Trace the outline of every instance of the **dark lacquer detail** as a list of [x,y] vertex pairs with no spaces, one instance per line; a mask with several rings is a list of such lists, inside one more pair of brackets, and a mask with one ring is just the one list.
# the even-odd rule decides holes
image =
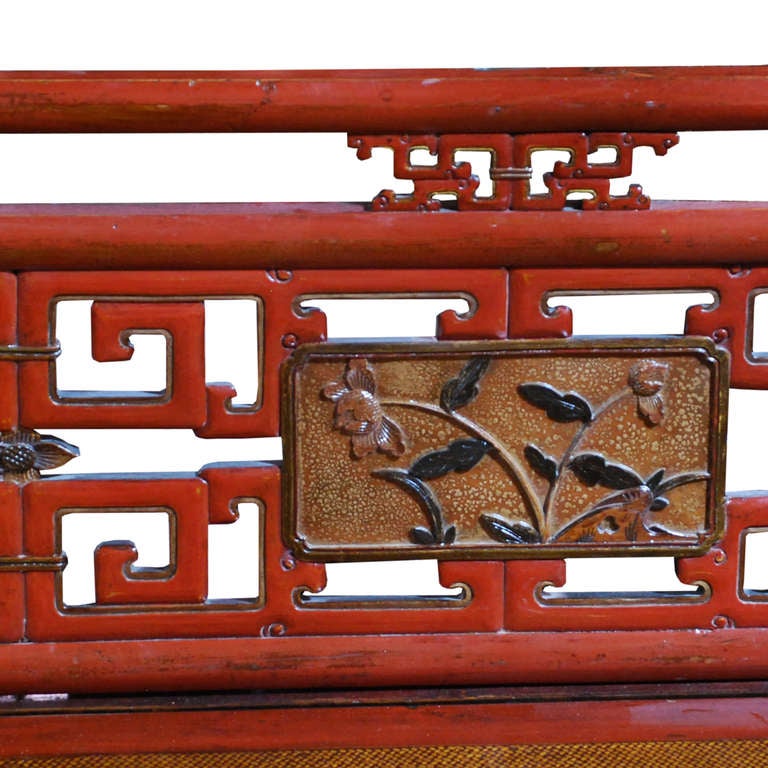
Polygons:
[[417,498],[426,514],[430,524],[429,530],[419,526],[412,529],[410,535],[414,543],[425,545],[447,545],[455,542],[456,530],[453,525],[447,525],[441,503],[435,493],[426,481],[440,478],[451,472],[466,472],[473,468],[491,449],[491,445],[484,440],[468,438],[454,441],[444,449],[430,452],[418,458],[408,470],[396,468],[375,470],[372,474],[400,485]]
[[442,408],[447,411],[454,411],[472,402],[479,395],[479,381],[487,370],[490,363],[490,358],[481,356],[471,358],[460,372],[456,378],[452,378],[443,386],[440,400]]
[[376,470],[371,474],[385,479],[402,487],[414,496],[419,502],[429,521],[429,529],[419,526],[411,529],[410,535],[413,542],[422,545],[448,545],[454,543],[456,532],[454,525],[446,525],[441,506],[435,494],[426,482],[414,476],[407,470],[396,468],[385,468]]
[[558,463],[552,457],[545,454],[536,446],[532,444],[527,444],[524,449],[524,455],[528,463],[535,472],[542,477],[550,481],[554,481],[557,477],[559,473]]
[[533,382],[518,385],[518,393],[527,401],[533,405],[546,411],[548,417],[553,420],[562,423],[577,421],[588,423],[593,419],[592,410],[588,402],[581,396],[573,392],[562,393],[545,383]]
[[432,480],[443,476],[452,471],[460,473],[472,469],[491,449],[491,445],[486,441],[478,439],[468,438],[454,441],[445,448],[425,454],[414,462],[409,471],[410,475],[423,480]]
[[571,460],[568,467],[578,478],[581,482],[590,487],[598,485],[613,489],[623,489],[641,485],[643,480],[635,471],[624,465],[608,461],[600,453],[584,453],[578,455]]
[[530,544],[541,543],[541,534],[532,526],[524,521],[509,522],[499,515],[494,513],[483,513],[479,519],[483,530],[493,539],[502,543],[515,544]]

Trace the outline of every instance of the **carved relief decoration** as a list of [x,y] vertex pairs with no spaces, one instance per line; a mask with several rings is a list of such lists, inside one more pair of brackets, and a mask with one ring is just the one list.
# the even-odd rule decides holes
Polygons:
[[706,549],[718,530],[722,491],[722,467],[719,450],[724,413],[721,354],[701,340],[652,345],[600,343],[589,347],[554,342],[451,344],[362,349],[358,346],[306,351],[292,367],[292,400],[285,411],[290,424],[288,532],[303,553],[331,558],[338,556],[522,557],[654,550],[679,552]]
[[[393,135],[349,135],[349,146],[356,149],[360,160],[370,159],[373,148],[391,148],[393,152],[395,178],[413,181],[413,194],[398,194],[389,189],[382,190],[371,202],[371,210],[438,211],[444,206],[440,199],[454,198],[457,210],[560,210],[570,205],[587,210],[607,210],[646,209],[650,207],[650,199],[639,184],[630,184],[626,195],[611,195],[610,180],[630,176],[634,148],[642,146],[652,147],[656,155],[663,155],[680,141],[676,133],[655,133],[602,132],[588,133]],[[480,181],[469,162],[456,160],[458,150],[486,151],[491,153],[490,177],[494,190],[490,196],[477,195]],[[546,193],[531,193],[533,172],[531,158],[534,151],[559,150],[569,153],[569,161],[555,161],[552,170],[542,174]],[[421,165],[412,162],[412,152],[424,149],[435,158],[434,163]],[[593,154],[602,148],[614,150],[613,162],[594,162]]]
[[40,470],[52,469],[63,465],[79,455],[79,449],[74,445],[50,435],[42,435],[33,430],[20,429],[0,433],[0,480],[22,484],[40,476]]

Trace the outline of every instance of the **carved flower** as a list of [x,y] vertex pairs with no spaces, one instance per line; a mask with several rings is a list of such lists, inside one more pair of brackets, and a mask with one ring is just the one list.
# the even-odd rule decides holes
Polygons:
[[344,382],[333,382],[326,385],[322,391],[323,396],[335,403],[334,420],[334,428],[346,435],[350,435],[352,453],[355,458],[361,458],[378,450],[394,458],[402,455],[405,450],[405,436],[399,425],[384,414],[382,407],[375,395],[376,387],[374,371],[363,358],[355,358],[348,361]]
[[652,360],[642,360],[631,367],[629,372],[628,383],[633,393],[637,398],[637,405],[638,413],[647,421],[650,426],[656,426],[662,421],[664,414],[664,404],[663,391],[669,372],[669,365]]
[[2,480],[20,483],[24,483],[39,476],[41,470],[59,467],[79,455],[79,448],[65,441],[49,435],[41,435],[31,430],[20,430],[0,433],[0,476]]

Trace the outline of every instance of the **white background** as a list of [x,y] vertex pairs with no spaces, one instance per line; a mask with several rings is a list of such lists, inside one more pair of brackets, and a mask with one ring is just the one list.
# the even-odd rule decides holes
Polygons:
[[[18,2],[0,1],[0,70],[167,69],[171,70],[674,65],[766,63],[764,21],[756,3],[705,4],[688,2],[596,3],[557,2],[505,3],[217,2],[163,0],[123,2]],[[203,136],[0,136],[0,202],[327,200],[364,200],[394,183],[386,156],[359,163],[340,134],[311,137],[226,135]],[[661,159],[639,151],[635,177],[654,199],[765,199],[765,134],[684,135],[681,144]],[[276,441],[255,445],[250,441],[196,446],[188,434],[144,435],[125,452],[116,447],[127,438],[104,432],[56,432],[80,445],[84,457],[67,466],[73,471],[193,470],[208,460],[274,457],[280,452]],[[730,489],[765,488],[761,455],[754,436],[766,433],[764,393],[737,393],[731,404],[728,479]],[[105,537],[135,537],[146,564],[161,564],[168,546],[152,529],[93,533],[92,521],[80,521],[80,532],[73,527],[67,553],[88,572],[93,544]],[[219,593],[239,596],[253,594],[253,526],[226,542],[217,572],[230,568]],[[628,313],[626,299],[620,306],[630,325],[622,330],[610,321],[611,332],[681,332],[684,301],[664,316],[656,299]],[[77,345],[87,332],[74,320],[69,330],[59,329],[73,376],[93,385],[93,376],[77,358]],[[607,309],[593,305],[575,309],[581,332],[606,332]],[[209,360],[211,378],[253,377],[253,367],[235,371],[226,354],[217,362]],[[409,315],[402,334],[429,335],[435,308],[422,313],[418,329]],[[140,368],[140,356],[160,353],[149,337],[137,340],[136,358],[124,367]],[[604,587],[620,588],[618,565],[596,577]],[[70,603],[88,600],[87,575],[82,589],[70,578]],[[75,537],[92,528],[84,550],[75,555]],[[400,590],[391,571],[378,586],[385,591]],[[344,319],[332,313],[333,335],[345,335]],[[671,579],[669,561],[660,567],[661,587]],[[768,350],[768,339],[756,328],[756,348]],[[416,577],[411,571],[402,581],[411,592]],[[634,575],[634,586],[650,586],[647,567],[640,584]],[[129,376],[121,369],[114,375],[124,387]],[[373,333],[381,316],[370,310]],[[238,542],[246,548],[235,556],[230,548]]]

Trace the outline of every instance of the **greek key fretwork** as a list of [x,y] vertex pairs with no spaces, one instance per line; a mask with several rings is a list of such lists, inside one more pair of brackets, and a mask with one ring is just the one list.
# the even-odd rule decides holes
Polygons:
[[[19,339],[8,338],[26,349],[54,348],[56,336],[55,320],[59,303],[92,300],[90,327],[92,357],[99,363],[130,360],[133,353],[129,338],[133,334],[162,335],[166,342],[164,382],[150,391],[121,391],[119,386],[101,389],[85,379],[65,388],[60,382],[58,362],[52,355],[27,358],[20,362],[0,360],[0,406],[4,396],[15,395],[18,366],[18,388],[24,394],[19,403],[20,417],[15,421],[13,402],[0,410],[0,428],[11,429],[19,423],[57,428],[187,428],[204,438],[278,436],[279,430],[280,365],[300,344],[323,340],[327,333],[324,313],[300,311],[303,296],[352,297],[361,292],[365,270],[330,270],[280,271],[163,272],[124,271],[116,281],[114,272],[50,272],[26,273],[19,278]],[[374,284],[366,288],[365,295],[421,294],[440,292],[472,296],[475,308],[466,318],[447,312],[439,317],[438,336],[456,338],[499,337],[505,333],[506,277],[503,270],[455,270],[436,287],[434,270],[379,271]],[[255,398],[244,405],[233,403],[238,393],[234,385],[226,380],[207,381],[205,365],[206,303],[209,299],[246,299],[257,304],[256,353],[249,370],[254,371],[257,384]],[[226,332],[226,345],[234,357],[253,353],[244,351],[237,325]],[[7,387],[2,386],[5,373],[10,381]],[[1,419],[7,411],[7,428]]]
[[[680,139],[675,133],[601,133],[482,134],[402,135],[349,135],[349,147],[356,148],[358,159],[369,159],[373,148],[384,147],[394,150],[394,178],[413,181],[413,194],[396,194],[393,190],[383,189],[370,203],[373,210],[437,211],[442,207],[441,196],[454,196],[458,210],[562,210],[577,193],[587,196],[577,204],[585,210],[644,209],[650,207],[650,199],[638,184],[631,184],[626,195],[614,196],[610,190],[610,180],[631,175],[633,150],[641,145],[651,147],[657,155],[664,155]],[[493,193],[485,198],[477,194],[480,182],[469,163],[456,161],[457,150],[484,150],[491,153],[490,179],[493,183]],[[559,161],[542,177],[548,193],[531,195],[532,164],[531,154],[543,150],[564,150],[571,156],[567,162]],[[592,163],[589,156],[604,147],[615,149],[615,161],[607,163]],[[412,151],[425,148],[436,160],[432,165],[412,164]]]

